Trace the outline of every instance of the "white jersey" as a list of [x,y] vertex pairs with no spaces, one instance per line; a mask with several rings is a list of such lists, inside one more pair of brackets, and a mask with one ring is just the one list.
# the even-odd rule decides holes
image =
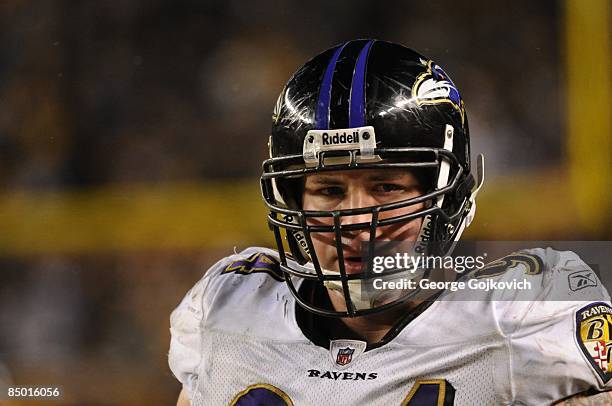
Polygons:
[[[491,280],[511,280],[519,273],[537,288],[525,293],[512,293],[493,291],[467,301],[452,297],[466,292],[446,292],[405,326],[391,341],[365,352],[363,342],[352,340],[335,340],[328,349],[314,344],[305,336],[296,319],[296,303],[279,273],[275,251],[262,248],[250,248],[216,263],[191,290],[171,316],[170,366],[194,405],[465,405],[536,405],[547,404],[586,390],[610,388],[612,369],[608,347],[612,346],[612,309],[609,296],[595,275],[574,253],[542,249],[526,251],[521,255],[538,259],[533,266],[515,257],[497,262],[497,270],[486,275]],[[566,293],[565,300],[555,300],[559,292]],[[582,281],[574,278],[583,275]]]

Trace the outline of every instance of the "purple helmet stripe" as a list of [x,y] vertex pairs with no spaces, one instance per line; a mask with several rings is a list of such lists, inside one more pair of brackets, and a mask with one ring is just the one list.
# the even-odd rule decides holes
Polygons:
[[329,123],[330,105],[332,81],[335,68],[339,56],[344,48],[348,43],[348,42],[338,47],[334,53],[325,71],[319,92],[316,111],[315,121],[316,129],[329,129]]
[[351,87],[349,106],[349,128],[360,127],[365,125],[365,74],[368,52],[374,40],[370,40],[365,45],[360,52],[354,69]]

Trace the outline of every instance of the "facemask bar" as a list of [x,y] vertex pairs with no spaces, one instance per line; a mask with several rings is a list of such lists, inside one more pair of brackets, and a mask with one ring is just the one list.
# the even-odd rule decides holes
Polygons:
[[[314,226],[292,221],[296,218],[307,217],[319,218],[324,217],[334,217],[336,212],[340,216],[353,216],[363,214],[372,214],[373,207],[383,212],[407,207],[419,203],[427,202],[444,195],[448,194],[456,189],[463,175],[463,170],[453,154],[447,151],[428,148],[403,148],[396,152],[432,152],[438,156],[438,162],[385,162],[373,164],[359,164],[352,167],[338,166],[319,168],[306,168],[275,171],[269,171],[273,160],[277,162],[278,158],[270,159],[264,162],[264,173],[261,180],[261,185],[264,202],[271,212],[285,217],[285,219],[279,219],[275,216],[269,216],[271,225],[275,225],[292,230],[299,231],[306,227],[315,232],[334,232],[334,226]],[[279,204],[272,182],[273,179],[291,178],[295,179],[313,173],[351,169],[409,168],[440,167],[440,156],[448,158],[455,169],[455,173],[450,183],[442,187],[437,187],[429,193],[411,199],[399,201],[378,206],[330,211],[302,210],[289,208],[284,204]],[[400,221],[412,219],[426,214],[441,214],[449,219],[455,216],[446,216],[442,210],[436,211],[435,207],[429,207],[429,213],[422,211],[382,220],[379,225],[388,225]],[[341,226],[348,231],[362,229],[369,227],[369,223],[360,223]],[[281,158],[287,161],[298,159],[297,156]],[[381,155],[387,151],[380,150]]]
[[[435,161],[413,162],[393,162],[359,163],[355,158],[354,151],[324,151],[319,154],[319,165],[310,168],[304,167],[302,156],[291,156],[266,160],[264,164],[264,173],[262,177],[262,191],[265,203],[270,210],[269,223],[274,233],[281,258],[281,269],[287,273],[286,281],[300,305],[315,313],[327,316],[343,317],[369,314],[387,309],[400,304],[415,296],[419,292],[410,292],[392,301],[373,308],[357,309],[353,302],[349,287],[349,281],[371,278],[367,273],[346,274],[342,244],[342,232],[369,229],[367,256],[368,260],[367,269],[371,270],[376,232],[378,227],[400,223],[406,223],[414,219],[427,216],[434,216],[445,223],[455,222],[466,211],[466,203],[461,204],[454,213],[448,214],[436,203],[442,197],[454,191],[463,178],[463,169],[452,152],[443,149],[427,148],[391,148],[387,149],[377,149],[375,153],[386,158],[401,154],[404,158],[407,153],[428,153],[435,157]],[[309,211],[293,209],[277,203],[272,182],[275,179],[303,177],[310,173],[338,170],[359,169],[438,167],[439,172],[443,158],[454,174],[446,186],[436,185],[434,190],[421,196],[414,198],[378,206],[331,211]],[[301,297],[294,285],[293,277],[322,281],[340,281],[347,311],[335,311],[314,306]],[[290,266],[282,242],[281,227],[288,233],[297,232],[303,234],[315,272],[296,269],[295,263]],[[311,237],[311,232],[334,233],[339,273],[326,275],[320,265]],[[431,203],[428,207],[415,212],[380,220],[380,212],[411,206],[423,202]],[[370,213],[371,222],[341,225],[341,217]],[[336,156],[347,156],[346,152],[350,152],[348,165],[326,165],[325,160],[328,156],[328,152]],[[333,225],[309,225],[307,221],[308,217],[333,217]],[[406,271],[405,270],[389,271],[385,276]],[[301,160],[302,168],[295,168]],[[290,169],[276,170],[272,168],[284,168]],[[287,217],[298,220],[287,221]]]
[[[277,219],[277,213],[271,213],[269,217],[269,223],[275,232],[284,229],[290,232],[291,230],[303,232],[311,255],[311,261],[314,266],[315,273],[291,269],[287,272],[302,278],[324,281],[335,281],[344,279],[339,275],[328,275],[324,274],[321,268],[312,242],[311,233],[333,233],[337,239],[337,232],[350,231],[369,229],[368,252],[368,259],[371,261],[376,232],[377,228],[399,223],[406,223],[414,219],[434,214],[439,215],[444,222],[451,222],[456,220],[465,209],[465,206],[461,206],[457,211],[450,216],[443,212],[439,207],[434,206],[423,210],[387,219],[381,220],[378,218],[380,207],[371,208],[372,221],[367,223],[342,224],[326,226],[316,226],[305,224],[306,220],[306,216],[299,216],[301,225],[289,224]],[[346,275],[346,280],[364,279],[363,273],[358,274]],[[344,217],[338,212],[334,212],[334,219]],[[371,262],[366,269],[371,269]]]

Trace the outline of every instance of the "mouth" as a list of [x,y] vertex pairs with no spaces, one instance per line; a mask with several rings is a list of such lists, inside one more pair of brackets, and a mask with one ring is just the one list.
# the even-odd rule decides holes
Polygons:
[[347,274],[355,274],[363,272],[365,263],[364,259],[360,256],[355,255],[351,255],[344,258],[344,263]]

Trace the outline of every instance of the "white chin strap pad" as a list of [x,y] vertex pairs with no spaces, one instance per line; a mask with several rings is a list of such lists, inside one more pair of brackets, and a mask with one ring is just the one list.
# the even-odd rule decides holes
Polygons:
[[[428,244],[431,239],[432,215],[428,215],[423,218],[419,234],[416,241],[417,245],[417,252],[421,253],[426,251]],[[448,183],[450,172],[450,163],[446,160],[442,160],[436,185],[436,190],[445,187]],[[452,153],[454,141],[454,126],[447,124],[443,133],[444,141],[443,148]],[[439,207],[442,207],[444,201],[445,195],[440,195],[436,200],[435,204]]]
[[[405,293],[402,289],[387,290],[381,289],[377,290],[364,288],[362,280],[348,280],[347,283],[351,301],[357,310],[363,310],[370,309],[401,298]],[[384,276],[384,281],[398,281],[402,279],[408,280],[416,278],[420,275],[407,270],[404,272],[399,272],[393,275]],[[344,293],[341,281],[325,281],[324,286],[332,292],[336,291],[344,298]],[[330,275],[338,275],[338,272],[322,269],[322,273]],[[371,279],[366,283],[373,283]]]

